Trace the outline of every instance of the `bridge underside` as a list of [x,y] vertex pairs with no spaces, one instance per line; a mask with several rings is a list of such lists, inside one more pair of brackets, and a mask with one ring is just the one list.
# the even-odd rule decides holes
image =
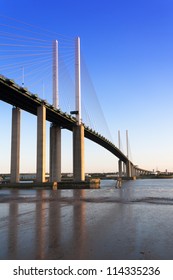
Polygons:
[[[73,127],[77,125],[76,123],[76,119],[67,114],[62,112],[62,111],[55,108],[44,100],[40,99],[37,95],[31,93],[25,88],[19,86],[12,81],[3,77],[0,77],[0,100],[26,111],[37,116],[37,108],[43,104],[46,108],[46,120],[50,122],[58,125],[71,131],[73,131]],[[121,160],[126,163],[128,159],[118,148],[105,138],[100,135],[94,131],[84,126],[84,136],[88,139],[98,144],[103,147],[109,151]]]
[[[75,118],[68,114],[63,112],[59,109],[57,109],[52,105],[48,104],[47,101],[41,99],[36,95],[31,93],[25,88],[19,86],[12,80],[10,80],[0,75],[0,100],[9,104],[10,104],[16,108],[19,108],[32,114],[36,116],[38,121],[38,113],[40,109],[44,107],[45,113],[45,119],[54,125],[59,127],[60,129],[63,128],[70,130],[74,133],[76,127],[78,126],[76,118]],[[127,176],[131,176],[132,172],[135,167],[133,165],[125,155],[112,143],[104,137],[83,124],[82,124],[84,132],[84,137],[98,144],[103,147],[114,155],[119,158],[120,162],[124,162],[126,164],[126,168]],[[75,148],[76,153],[78,153],[80,149]],[[81,156],[79,152],[79,156],[75,157],[79,159]],[[80,160],[80,166],[82,164],[83,160]],[[43,174],[39,176],[43,179]],[[85,177],[82,174],[80,177],[81,178]],[[81,150],[82,148],[83,144],[81,144]],[[41,120],[44,122],[44,119]],[[77,144],[74,145],[77,147]],[[43,132],[41,131],[39,134]],[[44,141],[44,139],[40,142]]]

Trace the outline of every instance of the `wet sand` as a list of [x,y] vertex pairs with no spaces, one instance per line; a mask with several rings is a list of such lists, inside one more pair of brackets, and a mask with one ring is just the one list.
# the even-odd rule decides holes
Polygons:
[[0,258],[5,260],[9,259],[13,260],[24,259],[72,259],[124,259],[128,260],[133,259],[173,259],[173,240],[172,242],[173,230],[172,216],[173,210],[173,199],[166,200],[151,196],[145,197],[136,196],[133,188],[129,188],[125,186],[121,189],[114,188],[94,190],[0,190]]

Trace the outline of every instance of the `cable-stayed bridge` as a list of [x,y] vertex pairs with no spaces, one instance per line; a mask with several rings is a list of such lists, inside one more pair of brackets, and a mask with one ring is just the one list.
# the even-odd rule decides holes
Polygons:
[[[33,94],[26,89],[18,85],[12,80],[0,75],[0,100],[8,103],[14,106],[13,113],[17,115],[17,118],[14,117],[14,135],[16,131],[15,139],[12,139],[12,142],[19,143],[18,127],[20,118],[20,109],[24,110],[34,115],[38,115],[38,108],[45,108],[46,113],[44,118],[55,126],[57,125],[68,130],[73,131],[75,126],[77,128],[77,119],[71,115],[63,112],[59,109],[55,108],[53,105],[48,103],[44,100],[40,98],[35,94]],[[141,169],[138,167],[134,166],[132,162],[130,162],[126,155],[121,152],[115,145],[103,136],[98,133],[82,123],[81,125],[84,129],[84,136],[94,142],[100,145],[109,151],[116,156],[119,160],[119,173],[122,173],[121,164],[123,162],[126,164],[127,174],[128,177],[134,176],[138,174],[138,172],[149,172],[149,171]],[[18,155],[16,155],[14,161],[14,170],[19,166],[18,160],[19,161]],[[18,151],[19,147],[16,148],[14,153]],[[19,173],[18,172],[15,182],[17,180]],[[81,177],[76,179],[82,179]],[[14,173],[16,174],[17,169]],[[40,179],[41,181],[44,179]]]
[[[31,49],[29,54],[25,54],[26,48],[25,41],[28,37],[19,35],[18,34],[17,39],[22,40],[22,44],[11,43],[7,42],[1,45],[5,54],[3,57],[4,61],[0,78],[0,100],[13,105],[12,114],[12,125],[11,148],[11,182],[19,182],[20,158],[20,109],[24,110],[32,114],[37,116],[37,182],[45,182],[45,160],[46,156],[45,137],[45,124],[46,120],[51,123],[50,132],[50,181],[61,181],[61,128],[67,129],[73,132],[73,165],[74,181],[85,181],[84,156],[84,137],[85,137],[96,143],[109,151],[119,159],[119,176],[122,176],[122,169],[124,164],[126,176],[130,178],[144,172],[151,172],[146,170],[141,169],[133,164],[125,154],[112,143],[109,136],[104,136],[100,130],[91,128],[91,118],[87,116],[90,122],[88,126],[82,113],[86,111],[81,102],[81,87],[82,89],[82,95],[84,90],[81,77],[81,69],[80,42],[78,38],[75,50],[76,54],[73,62],[75,65],[75,74],[75,81],[66,84],[66,80],[59,90],[59,81],[58,77],[62,74],[59,67],[57,46],[54,40],[53,51],[53,63],[52,72],[47,74],[49,80],[53,78],[53,100],[49,102],[45,100],[45,84],[42,82],[42,94],[38,96],[32,89],[25,88],[26,83],[27,73],[30,72],[32,78],[35,77],[35,80],[38,81],[38,68],[34,71],[33,65],[37,60],[32,61],[31,57],[36,56],[40,57],[45,55],[45,50],[46,46],[44,46],[44,51],[40,51],[42,45],[39,45],[39,51],[37,55]],[[73,99],[73,109],[72,114],[67,113],[60,109],[58,93],[62,91],[63,86],[65,91],[72,91],[72,95],[75,96],[75,105]],[[13,62],[14,69],[20,65],[25,65],[24,60],[27,61],[26,66],[20,67],[20,76],[21,86],[16,81],[16,73],[14,73],[14,82],[12,78],[13,72],[10,77],[6,77],[6,69],[13,70],[11,63],[14,58],[16,63]],[[5,38],[9,41],[8,32],[5,32]],[[73,83],[73,90],[70,89],[69,84]],[[18,57],[23,60],[18,64]],[[104,121],[101,122],[105,132]],[[24,52],[18,52],[21,47]],[[95,104],[95,111],[99,106]],[[31,70],[25,70],[31,66]],[[14,46],[19,49],[12,49]],[[46,58],[40,61],[43,63]],[[10,36],[10,40],[15,39]],[[9,55],[4,51],[9,51]],[[38,67],[41,67],[41,62]],[[63,65],[63,70],[66,68]]]

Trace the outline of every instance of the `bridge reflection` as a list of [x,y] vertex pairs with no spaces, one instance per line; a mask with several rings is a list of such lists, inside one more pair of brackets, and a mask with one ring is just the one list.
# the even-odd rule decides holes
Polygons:
[[85,190],[70,190],[65,192],[61,191],[51,191],[43,190],[31,191],[29,195],[22,191],[16,190],[10,190],[9,193],[11,200],[5,203],[6,205],[6,210],[2,219],[6,222],[0,232],[1,241],[3,241],[0,252],[0,259],[64,259],[73,258],[73,254],[75,250],[74,259],[76,256],[77,251],[80,256],[82,254],[85,236],[85,203],[80,203],[79,200],[85,197]]
[[[5,260],[34,259],[108,259],[172,259],[173,255],[171,236],[173,232],[171,220],[171,208],[156,199],[156,204],[147,203],[146,188],[134,188],[134,183],[129,181],[124,183],[123,188],[118,190],[112,187],[99,190],[60,190],[56,191],[44,190],[2,190],[0,200],[0,258]],[[155,195],[159,197],[156,188]],[[160,229],[160,224],[165,225]],[[139,184],[136,180],[135,185]],[[157,230],[157,236],[154,234]],[[142,255],[140,252],[146,252]]]
[[[100,241],[102,222],[99,216],[104,208],[103,217],[106,212],[106,219],[108,218],[107,207],[103,208],[103,198],[98,197],[98,191],[91,189],[89,194],[87,190],[63,190],[59,191],[37,190],[30,191],[18,190],[8,190],[8,196],[4,196],[4,203],[0,203],[3,208],[6,203],[6,212],[1,217],[5,224],[0,231],[0,236],[2,243],[0,254],[0,259],[86,259],[90,259],[91,255],[95,255],[99,256],[99,250],[95,249],[98,246],[95,237]],[[110,203],[108,209],[114,207]],[[99,228],[97,233],[96,224]]]

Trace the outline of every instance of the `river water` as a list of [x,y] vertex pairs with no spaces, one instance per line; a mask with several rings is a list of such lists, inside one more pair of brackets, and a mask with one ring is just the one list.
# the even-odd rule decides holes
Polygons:
[[101,182],[101,189],[95,190],[14,190],[4,189],[0,190],[0,259],[79,259],[158,259],[173,259],[173,224],[172,220],[173,212],[173,179],[143,179],[145,180],[128,181],[124,181],[121,189],[115,189],[116,182],[112,180],[105,180]]

